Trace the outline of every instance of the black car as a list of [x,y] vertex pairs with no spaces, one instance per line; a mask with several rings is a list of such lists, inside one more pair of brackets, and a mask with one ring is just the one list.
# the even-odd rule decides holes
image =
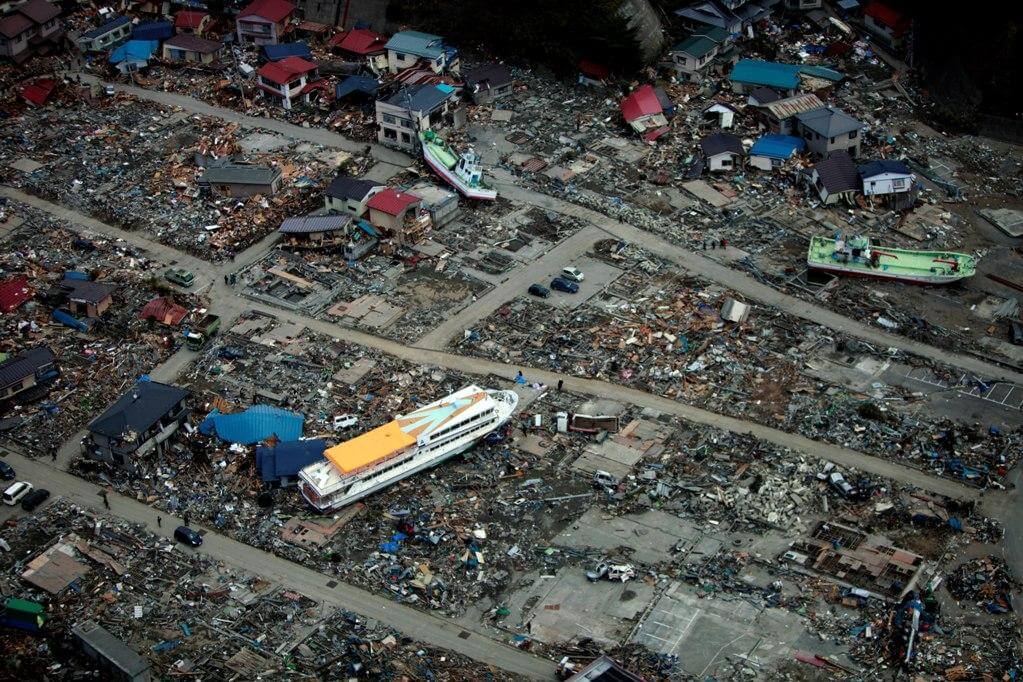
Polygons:
[[576,283],[560,277],[556,277],[551,281],[550,288],[556,290],[572,294],[578,293],[579,289],[579,285]]
[[201,545],[203,541],[202,536],[194,530],[186,526],[178,526],[174,532],[175,539],[184,544],[186,544],[192,547],[197,547]]
[[13,467],[5,461],[0,460],[0,479],[7,480],[11,480],[15,479],[16,473]]
[[38,507],[50,497],[50,492],[46,489],[36,488],[27,494],[22,500],[21,505],[23,510],[30,512],[34,511]]
[[537,283],[533,283],[528,289],[528,293],[534,296],[545,298],[549,297],[550,293],[550,290],[542,285]]

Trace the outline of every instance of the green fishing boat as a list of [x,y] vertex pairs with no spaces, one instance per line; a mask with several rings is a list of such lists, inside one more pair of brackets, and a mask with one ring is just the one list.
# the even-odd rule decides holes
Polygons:
[[904,281],[922,284],[945,284],[973,276],[976,271],[976,259],[968,254],[938,251],[921,251],[872,245],[867,237],[861,236],[852,237],[847,240],[838,235],[833,239],[822,236],[812,237],[807,257],[808,268],[843,274]]

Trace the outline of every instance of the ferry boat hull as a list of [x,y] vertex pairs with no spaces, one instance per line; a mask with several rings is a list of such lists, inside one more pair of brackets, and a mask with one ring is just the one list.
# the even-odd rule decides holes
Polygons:
[[[384,438],[410,438],[411,446],[393,450],[370,466],[352,470],[336,468],[346,463],[338,459],[330,461],[331,453],[345,446],[361,451],[360,438],[371,437],[365,434],[329,450],[324,461],[305,468],[299,473],[301,493],[311,507],[321,513],[330,513],[460,454],[471,448],[488,434],[502,427],[513,415],[518,403],[518,396],[512,391],[485,390],[474,387],[467,387],[447,398],[420,409],[373,431],[386,434]],[[394,431],[400,426],[404,433]]]
[[[856,251],[849,248],[838,250],[839,245],[844,246],[843,241],[815,235],[811,240],[806,262],[809,268],[848,276],[865,277],[924,285],[946,285],[973,276],[976,271],[976,260],[972,255],[952,252],[918,251],[880,246],[866,246],[868,257],[855,256]],[[878,254],[873,260],[868,259],[871,249]]]

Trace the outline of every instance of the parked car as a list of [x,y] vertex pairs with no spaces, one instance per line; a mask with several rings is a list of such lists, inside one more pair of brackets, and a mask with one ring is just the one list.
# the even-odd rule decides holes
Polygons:
[[571,266],[563,268],[561,276],[563,278],[573,282],[583,282],[586,276],[577,268]]
[[549,297],[550,293],[549,289],[538,283],[534,283],[529,287],[528,292],[531,295],[536,296],[541,298],[545,298]]
[[5,480],[14,480],[16,476],[16,473],[13,467],[8,463],[6,461],[0,460],[0,479]]
[[164,275],[165,279],[170,282],[186,288],[192,286],[195,280],[194,274],[187,269],[175,267],[171,267],[166,270]]
[[578,293],[579,289],[579,285],[574,282],[560,277],[552,279],[550,286],[551,289],[573,294]]
[[1017,345],[1023,345],[1023,325],[1018,321],[1012,320],[1010,323],[1009,338],[1012,344]]
[[334,430],[340,430],[350,428],[356,425],[358,422],[357,418],[351,414],[342,414],[340,415],[336,415],[333,419],[333,426]]
[[625,582],[636,577],[635,567],[630,564],[617,565],[606,562],[600,562],[594,569],[586,573],[586,578],[591,582],[595,582],[603,578]]
[[610,473],[602,470],[595,470],[593,479],[595,486],[615,488],[619,483],[619,479]]
[[186,526],[178,526],[174,532],[174,538],[180,542],[188,545],[192,547],[197,547],[201,545],[203,541],[202,536],[194,530]]
[[489,445],[496,445],[505,442],[505,434],[500,430],[488,432],[484,438],[484,442]]
[[19,481],[8,487],[2,494],[3,503],[13,507],[16,504],[33,489],[33,485],[25,481]]
[[21,503],[22,509],[28,512],[32,512],[50,497],[50,492],[46,489],[34,489],[23,498]]
[[106,96],[114,96],[116,93],[115,87],[109,84],[104,86],[104,92]]

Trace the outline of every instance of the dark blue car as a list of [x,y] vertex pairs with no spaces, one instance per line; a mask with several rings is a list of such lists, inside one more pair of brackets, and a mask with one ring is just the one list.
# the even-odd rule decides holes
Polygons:
[[529,287],[528,292],[531,295],[543,298],[547,298],[550,294],[550,290],[542,285],[537,283],[534,283]]
[[579,285],[576,283],[560,277],[552,279],[550,287],[552,289],[567,293],[576,294],[579,290]]
[[15,479],[16,475],[14,468],[9,464],[6,461],[0,460],[0,479],[7,480],[11,480]]
[[180,526],[175,529],[174,534],[175,539],[184,544],[186,544],[192,547],[197,547],[201,545],[203,540],[200,534],[194,530],[186,526]]

